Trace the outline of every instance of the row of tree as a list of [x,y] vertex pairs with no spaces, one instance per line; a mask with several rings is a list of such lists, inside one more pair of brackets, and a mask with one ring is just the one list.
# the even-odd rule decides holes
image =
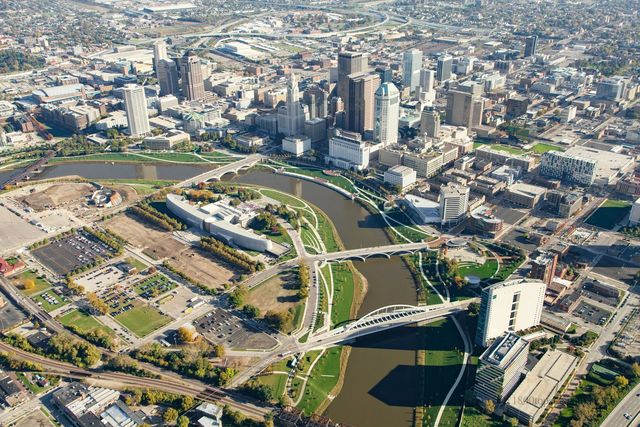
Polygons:
[[83,231],[111,248],[115,252],[116,256],[121,255],[123,250],[124,245],[127,244],[125,240],[107,231],[102,231],[84,226]]
[[264,269],[264,265],[262,262],[253,260],[246,254],[232,248],[212,236],[201,238],[201,247],[208,252],[222,259],[226,262],[246,272],[252,273]]
[[161,228],[168,231],[181,230],[186,229],[185,225],[179,221],[159,211],[146,202],[142,202],[136,206],[132,206],[128,209],[133,213]]
[[101,352],[93,345],[77,338],[68,333],[64,332],[52,336],[43,347],[35,347],[30,344],[25,337],[12,333],[6,334],[3,338],[4,341],[17,348],[53,359],[59,360],[73,364],[80,367],[89,367],[94,365],[101,360]]

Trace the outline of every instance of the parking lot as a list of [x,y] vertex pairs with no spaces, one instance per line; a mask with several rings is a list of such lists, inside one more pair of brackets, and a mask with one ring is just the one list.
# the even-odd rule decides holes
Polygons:
[[109,314],[114,317],[127,311],[134,307],[136,300],[136,295],[134,291],[127,287],[119,286],[117,287],[112,287],[99,292],[98,295],[109,307]]
[[608,320],[612,313],[596,306],[584,301],[583,300],[573,312],[572,314],[590,323],[597,325],[602,325]]
[[151,300],[159,296],[176,288],[177,284],[162,274],[156,274],[152,276],[144,279],[134,285],[135,292],[141,297],[147,300]]
[[87,233],[81,230],[76,233],[34,250],[32,252],[35,257],[47,267],[57,274],[63,276],[82,266],[89,264],[100,258],[107,259],[113,257],[113,252],[109,246],[97,240]]
[[124,272],[114,266],[110,265],[75,278],[76,283],[83,286],[87,292],[96,292],[102,289],[108,288],[125,280],[128,276]]
[[277,341],[272,337],[246,321],[237,317],[222,309],[214,308],[213,310],[194,322],[197,331],[209,341],[218,344],[222,344],[229,348],[236,349],[269,349],[276,345]]

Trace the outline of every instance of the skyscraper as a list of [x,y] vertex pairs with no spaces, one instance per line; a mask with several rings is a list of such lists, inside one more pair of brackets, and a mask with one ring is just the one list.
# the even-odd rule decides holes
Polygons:
[[456,223],[463,219],[466,215],[468,208],[469,193],[470,191],[468,187],[453,183],[450,183],[442,186],[440,190],[440,209],[441,221],[443,225],[447,224]]
[[439,136],[440,132],[440,118],[439,114],[436,110],[430,109],[424,109],[421,114],[420,132],[428,137],[434,138]]
[[309,113],[309,119],[320,118],[325,118],[328,114],[328,101],[329,93],[317,85],[312,85],[303,92],[303,102],[308,107]]
[[278,132],[283,134],[286,136],[301,135],[304,131],[305,113],[304,108],[300,100],[298,81],[294,73],[291,73],[287,88],[286,102],[284,106],[279,107],[277,114]]
[[380,76],[377,74],[358,73],[349,75],[347,79],[348,83],[347,90],[347,96],[344,100],[345,116],[345,121],[344,126],[345,130],[356,132],[363,134],[366,130],[374,130],[375,92],[380,84]]
[[433,103],[435,100],[436,92],[434,86],[435,86],[436,74],[434,70],[426,69],[421,69],[419,72],[419,80],[418,99],[425,102],[429,103]]
[[167,46],[165,40],[156,40],[153,45],[153,66],[157,73],[158,69],[158,65],[160,61],[168,59]]
[[398,139],[399,105],[400,101],[399,92],[396,87],[392,82],[387,82],[380,85],[375,94],[375,141],[385,146],[397,143]]
[[436,79],[440,82],[444,82],[442,81],[448,80],[452,77],[452,73],[453,59],[450,55],[445,55],[438,58],[436,72]]
[[125,108],[128,124],[129,132],[132,137],[140,137],[150,132],[150,128],[148,119],[146,99],[143,87],[135,84],[129,84],[124,87],[123,91]]
[[337,96],[345,100],[348,92],[348,76],[352,74],[361,73],[366,71],[368,67],[368,59],[367,55],[361,52],[351,52],[345,51],[338,54],[338,73]]
[[536,35],[532,35],[525,38],[525,43],[524,58],[528,57],[535,56],[537,48],[537,41],[538,37]]
[[177,63],[170,59],[161,59],[157,65],[156,72],[160,89],[160,93],[162,96],[171,94],[176,95],[179,93],[179,80]]
[[180,60],[180,72],[182,80],[182,96],[189,101],[197,100],[199,101],[204,100],[205,95],[203,78],[202,75],[202,69],[199,58],[193,51],[188,51]]
[[485,347],[495,339],[510,331],[515,332],[523,330],[539,325],[547,285],[543,282],[531,279],[517,279],[492,285],[482,290],[481,304],[476,335],[476,344]]
[[451,90],[447,94],[447,98],[445,122],[448,124],[458,126],[464,126],[470,131],[481,124],[484,105],[483,99],[476,95],[466,92]]
[[412,49],[403,53],[403,85],[410,88],[412,93],[419,84],[419,71],[422,66],[422,52],[417,49]]

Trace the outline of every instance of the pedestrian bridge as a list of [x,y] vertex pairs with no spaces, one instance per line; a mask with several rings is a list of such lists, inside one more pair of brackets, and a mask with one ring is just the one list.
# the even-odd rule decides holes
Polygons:
[[373,247],[347,250],[343,251],[319,254],[312,255],[308,255],[307,258],[312,261],[335,261],[340,262],[355,259],[365,261],[372,256],[386,256],[387,258],[398,255],[412,254],[424,249],[428,249],[433,247],[434,242],[417,242],[415,243],[409,243],[392,245],[388,245]]

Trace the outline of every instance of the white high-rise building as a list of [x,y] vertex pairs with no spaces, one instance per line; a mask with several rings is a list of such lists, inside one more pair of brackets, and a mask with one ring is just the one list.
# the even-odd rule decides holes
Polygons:
[[508,331],[514,332],[524,330],[539,325],[545,296],[546,285],[543,281],[528,279],[519,279],[499,283],[489,286],[482,291],[481,304],[476,335],[476,344],[485,347]]
[[449,55],[445,55],[439,58],[438,57],[436,72],[436,77],[439,82],[442,82],[446,80],[449,80],[452,76],[453,58]]
[[351,170],[362,170],[368,168],[371,152],[371,147],[367,142],[362,140],[362,136],[356,132],[342,131],[338,130],[335,136],[329,140],[329,156],[325,158],[327,162],[339,168]]
[[422,66],[422,52],[418,49],[412,49],[403,53],[403,83],[405,87],[409,87],[412,93],[419,84],[419,71]]
[[165,40],[156,40],[153,45],[153,66],[157,73],[158,69],[158,65],[161,60],[168,60],[167,47]]
[[277,114],[278,132],[288,136],[299,135],[304,133],[304,123],[306,119],[305,114],[305,109],[300,100],[300,96],[297,77],[292,72],[287,88],[286,103],[278,109]]
[[147,106],[146,99],[143,87],[135,84],[127,84],[123,89],[125,109],[128,123],[129,132],[132,137],[140,137],[150,132],[150,127],[147,112]]
[[435,101],[436,95],[435,87],[436,74],[434,70],[424,69],[419,70],[419,81],[418,100],[427,103],[427,105],[431,105]]
[[398,139],[399,106],[400,102],[400,97],[399,92],[396,87],[392,82],[385,82],[375,91],[375,118],[374,129],[376,142],[382,144],[383,147],[388,145],[397,143]]
[[458,222],[465,217],[468,209],[468,203],[470,191],[468,187],[453,183],[450,183],[442,186],[440,192],[440,211],[442,224],[449,224]]

